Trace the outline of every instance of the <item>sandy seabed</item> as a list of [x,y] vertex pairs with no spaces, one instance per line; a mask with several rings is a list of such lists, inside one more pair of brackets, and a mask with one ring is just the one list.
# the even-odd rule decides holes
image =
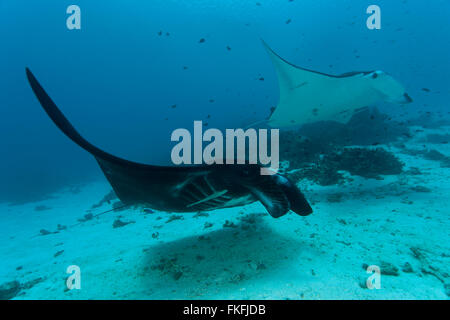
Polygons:
[[[448,299],[450,292],[449,270],[450,250],[450,201],[450,168],[442,168],[439,163],[403,153],[393,147],[386,147],[405,163],[404,173],[397,176],[384,176],[382,180],[354,177],[341,186],[322,187],[305,180],[299,184],[314,207],[314,214],[303,218],[292,213],[275,220],[267,214],[263,206],[257,203],[245,207],[212,211],[205,214],[178,214],[130,209],[106,214],[75,225],[95,203],[111,190],[106,180],[80,187],[77,193],[69,188],[45,201],[16,205],[0,204],[0,284],[16,281],[17,287],[11,298],[18,299]],[[75,264],[81,268],[81,290],[68,290],[66,286],[66,268]],[[364,269],[369,265],[381,266],[381,290],[368,290],[365,284],[369,276]],[[407,144],[407,148],[420,149],[422,139],[419,134]],[[435,147],[442,153],[450,156],[450,145],[442,144]],[[106,203],[93,210],[93,214],[111,209],[111,204]],[[55,233],[41,235],[40,230],[56,231],[59,224],[68,228]],[[113,228],[116,219],[129,224]]]

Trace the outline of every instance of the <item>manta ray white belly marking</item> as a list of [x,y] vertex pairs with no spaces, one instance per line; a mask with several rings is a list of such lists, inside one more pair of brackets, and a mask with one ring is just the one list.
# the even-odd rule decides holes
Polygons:
[[186,206],[189,208],[197,205],[203,203],[214,200],[219,200],[217,199],[224,195],[229,191],[227,190],[222,190],[224,191],[213,193],[215,194],[210,195],[203,199],[188,205]]
[[249,204],[254,201],[254,197],[247,195],[242,197],[234,198],[228,195],[229,191],[226,189],[217,191],[213,186],[209,180],[207,174],[199,177],[196,179],[192,179],[184,185],[180,193],[180,197],[190,203],[186,205],[187,208],[203,210],[208,210],[220,208],[226,208]]
[[185,200],[187,202],[186,207],[189,208],[196,208],[206,210],[208,209],[225,207],[232,198],[233,197],[227,196],[228,191],[227,189],[221,190],[216,190],[209,180],[207,174],[193,176],[183,183],[177,186],[180,198]]

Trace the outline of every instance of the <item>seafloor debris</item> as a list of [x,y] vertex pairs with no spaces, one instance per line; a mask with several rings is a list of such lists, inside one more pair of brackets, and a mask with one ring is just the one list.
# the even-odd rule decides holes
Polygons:
[[20,294],[22,294],[21,291],[30,289],[36,285],[37,284],[45,280],[44,278],[40,277],[33,280],[26,282],[22,284],[18,281],[16,280],[4,283],[0,285],[0,300],[8,300],[12,299]]
[[214,225],[213,224],[209,222],[205,222],[204,227],[204,229],[210,228]]
[[410,263],[409,262],[405,262],[405,263],[402,267],[402,271],[406,273],[413,273],[414,271]]
[[[381,274],[384,275],[394,276],[398,276],[400,275],[399,270],[399,268],[392,264],[392,263],[384,261],[380,261],[377,265],[379,266]],[[370,267],[369,266],[366,262],[362,266],[363,269],[366,270]],[[364,280],[363,288],[366,288],[365,282]]]
[[51,210],[52,208],[45,205],[38,205],[40,206],[36,206],[34,210],[39,212],[44,211]]
[[117,197],[113,190],[112,189],[109,193],[104,196],[102,200],[96,204],[95,204],[90,208],[95,209],[100,207],[105,203],[106,203],[110,204],[113,199],[114,201]]
[[168,259],[166,258],[161,258],[159,262],[158,263],[151,266],[151,270],[157,270],[161,272],[163,274],[171,275],[172,276],[174,280],[179,280],[183,274],[184,268],[177,263],[177,257],[176,257]]
[[401,162],[391,153],[382,148],[371,149],[353,148],[347,148],[340,152],[329,155],[328,160],[331,163],[335,164],[340,168],[338,169],[347,171],[351,174],[361,176],[367,178],[377,178],[381,175],[396,175],[401,173],[403,169],[403,163]]
[[343,183],[345,179],[343,175],[336,169],[331,168],[324,165],[316,164],[304,168],[294,173],[289,175],[295,182],[302,179],[307,179],[312,181],[318,184],[324,186],[328,186]]
[[343,174],[339,171],[346,171],[353,175],[360,176],[365,178],[380,179],[382,175],[396,175],[402,173],[404,165],[391,153],[382,148],[371,149],[361,148],[345,148],[327,153],[318,162],[303,168],[290,175],[295,180],[306,178],[319,184],[324,186],[342,183],[345,180]]
[[439,161],[441,167],[448,168],[450,167],[450,157],[447,156],[436,150],[434,150],[432,149],[425,153],[424,156],[425,159],[430,160]]
[[327,201],[331,203],[337,203],[342,202],[344,194],[342,193],[334,193],[327,196]]
[[129,224],[135,223],[135,221],[129,221],[125,222],[123,221],[119,218],[117,218],[113,223],[113,228],[118,228],[123,227]]
[[439,269],[436,265],[432,264],[430,260],[427,256],[424,250],[418,247],[411,247],[410,249],[413,255],[421,264],[421,272],[424,274],[431,275],[438,279],[444,285],[444,289],[447,296],[450,297],[450,287],[449,274]]
[[428,193],[432,191],[432,190],[424,186],[416,185],[418,186],[415,186],[411,187],[411,190],[415,192],[424,193]]
[[404,171],[405,174],[414,176],[421,175],[422,175],[422,173],[419,168],[415,167],[410,167],[408,170]]
[[444,168],[450,168],[450,157],[445,155],[438,151],[434,149],[426,150],[421,150],[407,149],[403,151],[406,154],[414,156],[421,156],[425,159],[427,160],[436,161],[440,162],[440,166]]
[[355,115],[347,124],[332,122],[322,122],[305,125],[299,129],[281,132],[280,158],[289,162],[289,170],[300,169],[290,173],[294,180],[306,178],[324,186],[343,183],[345,179],[340,170],[347,171],[351,174],[369,178],[381,179],[380,175],[395,175],[402,172],[403,164],[391,153],[381,148],[372,149],[366,148],[344,148],[348,146],[360,145],[365,146],[372,146],[394,142],[409,134],[410,129],[398,122],[390,120],[388,116],[374,110],[367,109]]
[[89,214],[86,214],[82,217],[84,218],[79,218],[78,221],[81,222],[85,222],[93,219],[94,217],[95,216],[91,213],[87,213]]
[[238,218],[241,222],[243,224],[255,224],[261,221],[265,214],[257,213],[251,213],[249,214],[248,214]]
[[227,219],[223,225],[224,228],[235,228],[238,226],[235,223],[231,222],[228,220]]
[[427,142],[435,144],[448,144],[448,143],[450,140],[450,135],[448,134],[428,134],[426,138],[427,140]]
[[[367,108],[359,113],[355,114],[350,121],[346,124],[335,122],[319,122],[305,125],[296,130],[282,131],[279,140],[284,142],[280,146],[281,159],[290,159],[289,153],[295,153],[294,158],[298,158],[298,161],[305,162],[317,159],[317,155],[331,151],[335,147],[353,146],[357,145],[364,146],[371,146],[395,142],[404,137],[410,133],[410,129],[403,125],[399,122],[391,120],[387,115],[381,113],[376,109],[371,110]],[[283,155],[287,153],[285,157]]]
[[64,253],[64,250],[59,250],[61,251],[57,251],[54,255],[54,257],[57,257]]
[[439,117],[433,114],[429,113],[423,113],[418,116],[418,117],[411,119],[407,121],[409,126],[419,126],[421,127],[430,129],[439,128],[443,126],[448,126],[450,123],[450,121],[444,117]]
[[428,160],[439,161],[445,160],[447,158],[445,155],[438,151],[433,149],[430,150],[424,153],[424,158]]
[[0,285],[0,300],[9,300],[15,297],[19,293],[21,289],[21,285],[18,281],[14,280],[14,281],[7,282]]
[[208,217],[209,215],[208,213],[204,212],[198,212],[192,217],[195,218],[204,217]]
[[391,263],[383,261],[379,265],[381,272],[382,275],[399,276],[400,275],[398,267],[397,267]]
[[167,223],[169,223],[176,220],[182,220],[185,218],[181,215],[177,215],[173,214],[175,215],[171,215],[166,222]]
[[58,231],[52,232],[45,229],[41,229],[40,232],[40,234],[38,235],[44,236],[52,234],[55,234],[60,233]]
[[121,211],[126,210],[126,206],[123,202],[119,201],[117,201],[112,204],[113,209],[117,212],[117,211]]

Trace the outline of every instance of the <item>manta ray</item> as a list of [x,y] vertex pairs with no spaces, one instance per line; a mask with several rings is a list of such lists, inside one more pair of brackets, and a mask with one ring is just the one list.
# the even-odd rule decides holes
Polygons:
[[356,113],[380,101],[385,101],[400,104],[407,104],[413,101],[405,91],[404,87],[390,75],[380,70],[376,71],[350,72],[339,75],[333,75],[311,70],[297,66],[285,60],[276,53],[263,41],[265,47],[275,67],[279,83],[280,95],[279,102],[267,121],[270,126],[279,128],[321,121],[334,121],[345,123]]
[[195,212],[240,206],[260,201],[272,217],[277,218],[283,216],[291,210],[300,216],[306,216],[312,213],[312,208],[296,185],[287,178],[279,174],[269,175],[261,175],[261,166],[248,164],[242,165],[221,165],[171,166],[158,166],[139,163],[120,158],[108,153],[93,145],[80,135],[48,95],[29,69],[27,67],[26,74],[30,85],[39,102],[47,114],[56,125],[65,135],[95,158],[104,174],[118,197],[125,205],[142,206],[166,212]]

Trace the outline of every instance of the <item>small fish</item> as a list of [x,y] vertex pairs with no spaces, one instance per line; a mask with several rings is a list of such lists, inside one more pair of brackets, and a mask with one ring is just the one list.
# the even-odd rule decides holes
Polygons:
[[152,209],[146,208],[145,208],[141,211],[146,214],[151,214],[155,213]]
[[64,253],[64,250],[61,250],[57,252],[54,254],[54,257],[58,257],[59,256],[63,253]]

